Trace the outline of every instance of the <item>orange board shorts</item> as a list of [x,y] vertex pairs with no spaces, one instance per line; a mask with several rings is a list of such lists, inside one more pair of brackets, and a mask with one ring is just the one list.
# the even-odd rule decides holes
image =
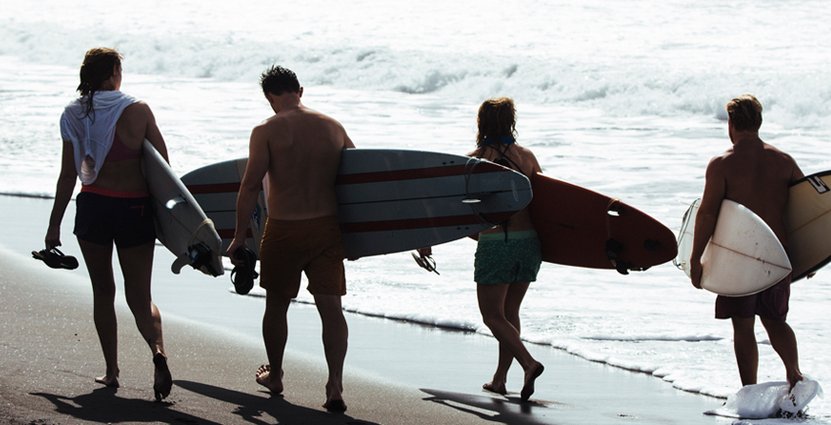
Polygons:
[[308,281],[308,291],[314,295],[337,295],[341,296],[346,294],[345,274],[343,262],[344,252],[339,224],[335,215],[305,220],[276,220],[268,217],[260,247],[260,286],[267,291],[291,298],[298,296],[301,280],[301,273],[305,271]]

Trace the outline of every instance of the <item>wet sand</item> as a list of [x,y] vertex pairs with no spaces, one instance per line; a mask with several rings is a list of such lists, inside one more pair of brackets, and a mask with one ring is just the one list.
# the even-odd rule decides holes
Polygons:
[[[290,310],[284,397],[273,397],[253,381],[255,369],[266,360],[259,332],[264,300],[231,294],[228,277],[210,278],[188,268],[176,276],[168,270],[173,258],[161,246],[156,249],[153,296],[162,313],[169,363],[175,382],[170,398],[160,403],[153,400],[151,354],[136,330],[118,282],[120,389],[112,390],[93,383],[94,377],[103,374],[104,365],[92,319],[92,296],[83,262],[77,271],[53,270],[29,257],[30,250],[40,249],[52,200],[0,196],[0,221],[6,226],[0,241],[0,291],[3,295],[0,323],[4,356],[0,356],[0,422],[21,424],[126,423],[455,424],[497,423],[516,424],[713,424],[719,420],[701,414],[721,404],[721,400],[683,392],[652,376],[592,363],[549,347],[530,345],[530,350],[546,367],[531,403],[519,403],[522,372],[515,364],[509,377],[507,398],[481,391],[481,385],[490,378],[496,359],[496,341],[487,336],[421,326],[391,320],[348,314],[350,345],[346,361],[344,398],[349,408],[345,414],[330,414],[323,409],[326,369],[320,339],[319,319],[313,306],[295,303]],[[70,204],[63,226],[64,253],[81,256],[71,231],[75,204]]]

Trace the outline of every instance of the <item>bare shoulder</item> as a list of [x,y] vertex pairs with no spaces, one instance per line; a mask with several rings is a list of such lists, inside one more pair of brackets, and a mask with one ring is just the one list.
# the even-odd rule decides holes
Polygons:
[[150,106],[145,102],[140,100],[128,106],[124,109],[123,114],[129,114],[139,116],[145,116],[152,113]]
[[333,117],[324,113],[311,109],[305,108],[304,113],[321,122],[325,123],[333,128],[338,131],[345,132],[344,126],[336,119]]
[[781,168],[783,171],[788,173],[788,177],[792,182],[805,176],[794,159],[791,155],[768,143],[764,143],[764,148],[771,158],[773,163]]
[[535,156],[532,150],[524,146],[517,144],[515,146],[518,150],[522,156],[528,157],[531,158],[535,158]]
[[256,132],[267,132],[269,133],[278,131],[285,128],[289,123],[290,119],[285,115],[281,115],[277,114],[269,117],[264,120],[255,126],[253,130]]
[[139,101],[126,107],[119,118],[119,128],[123,136],[125,131],[137,135],[144,133],[148,125],[155,125],[155,119],[148,104],[142,101]]
[[790,161],[794,161],[791,155],[783,151],[775,146],[768,143],[763,143],[763,147],[765,151],[769,153],[780,157],[784,160]]
[[730,161],[734,159],[734,154],[732,149],[729,149],[722,154],[712,157],[709,162],[707,166],[707,175],[709,176],[718,173],[723,173],[726,166]]

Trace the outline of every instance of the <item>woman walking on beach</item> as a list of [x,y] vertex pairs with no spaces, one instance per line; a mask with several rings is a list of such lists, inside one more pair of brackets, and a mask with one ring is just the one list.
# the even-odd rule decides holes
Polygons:
[[[541,264],[540,243],[527,209],[523,209],[506,221],[478,234],[474,265],[474,279],[477,284],[477,295],[479,307],[483,320],[499,343],[499,356],[496,370],[491,381],[483,385],[483,389],[503,395],[507,394],[506,384],[508,371],[515,357],[524,370],[524,382],[520,398],[526,402],[533,393],[536,378],[542,374],[544,366],[532,357],[520,338],[520,325],[519,310],[530,283],[535,280]],[[477,148],[467,156],[483,158],[513,169],[529,177],[542,170],[532,151],[516,143],[516,113],[513,99],[503,97],[486,100],[479,108],[477,121],[478,127]],[[430,255],[431,248],[418,250],[422,256]]]
[[112,266],[113,244],[116,248],[124,282],[125,297],[141,334],[150,347],[155,368],[153,389],[157,400],[167,397],[173,387],[164,348],[160,312],[151,299],[151,278],[155,236],[153,216],[148,190],[141,168],[141,149],[145,138],[168,160],[165,143],[149,106],[119,91],[122,80],[121,55],[115,50],[107,48],[94,48],[86,52],[80,71],[79,97],[68,105],[61,117],[60,125],[63,142],[61,169],[57,182],[55,199],[45,240],[47,254],[60,244],[60,226],[78,177],[83,185],[76,201],[77,210],[74,229],[91,279],[94,299],[94,321],[106,363],[106,373],[94,381],[110,387],[118,387],[117,327],[114,303],[116,287]]

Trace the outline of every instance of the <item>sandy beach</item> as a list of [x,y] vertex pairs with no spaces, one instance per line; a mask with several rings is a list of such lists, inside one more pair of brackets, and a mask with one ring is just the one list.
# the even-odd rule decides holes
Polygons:
[[[489,423],[522,424],[677,424],[719,423],[718,419],[702,415],[703,411],[719,406],[723,400],[683,392],[654,377],[585,361],[549,347],[530,345],[531,352],[547,366],[530,404],[520,404],[521,371],[515,364],[509,377],[507,398],[483,392],[480,385],[488,380],[495,364],[496,342],[489,336],[438,329],[349,313],[350,345],[346,361],[345,400],[349,407],[345,414],[329,414],[323,408],[325,373],[318,316],[313,306],[295,303],[290,310],[284,397],[272,397],[254,382],[254,370],[266,360],[259,333],[264,300],[231,294],[229,277],[211,278],[189,269],[176,276],[168,270],[173,257],[161,247],[156,249],[153,295],[162,313],[167,350],[175,388],[166,402],[153,402],[151,353],[141,340],[120,292],[118,297],[121,386],[117,391],[99,386],[92,380],[103,372],[103,361],[92,321],[92,297],[84,265],[73,271],[51,269],[30,258],[30,251],[40,249],[52,200],[0,196],[0,221],[5,225],[0,246],[1,288],[4,300],[0,314],[4,355],[0,357],[0,422],[16,424],[142,423],[417,424],[466,424]],[[63,252],[81,257],[72,230],[75,203],[71,203],[63,227]]]

